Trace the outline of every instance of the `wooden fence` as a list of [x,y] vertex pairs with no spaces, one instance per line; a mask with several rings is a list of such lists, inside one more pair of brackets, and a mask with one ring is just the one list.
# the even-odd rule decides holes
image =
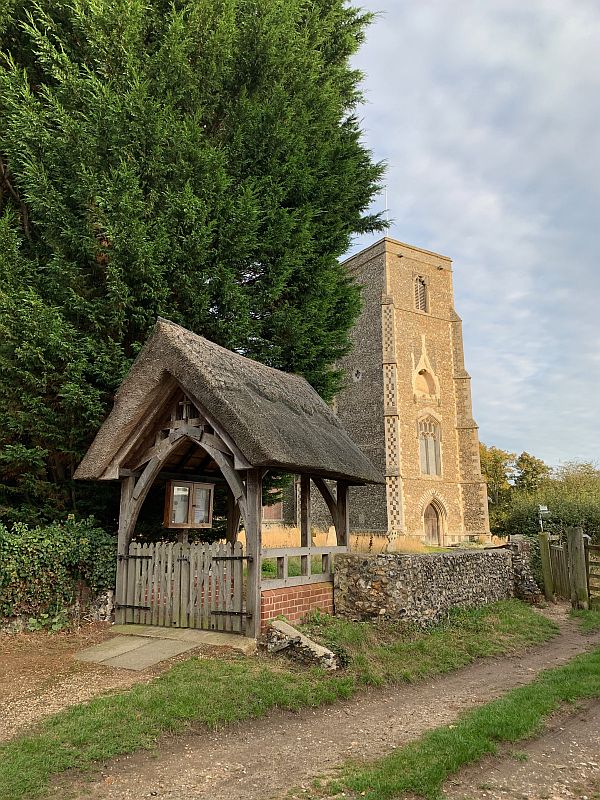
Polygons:
[[[293,548],[262,548],[261,553],[262,561],[274,560],[276,565],[276,574],[271,577],[263,574],[261,581],[261,586],[264,590],[333,581],[333,562],[335,554],[347,552],[348,548],[344,546],[336,546],[320,547],[308,546]],[[290,568],[293,563],[298,568],[299,574],[291,575]],[[313,570],[316,561],[318,565],[318,569]]]
[[155,543],[134,543],[130,544],[128,556],[119,561],[121,596],[117,603],[117,622],[169,627],[192,628],[241,633],[245,632],[247,614],[244,609],[244,580],[243,569],[244,557],[241,543],[231,544],[219,543],[213,544],[197,543],[187,544],[163,542]]
[[586,562],[588,578],[588,590],[590,603],[600,603],[600,545],[593,545],[589,544],[586,549]]
[[547,600],[553,601],[556,597],[570,600],[573,607],[588,609],[592,596],[600,596],[600,546],[590,545],[581,528],[567,529],[563,539],[543,533],[539,534],[540,552],[544,582],[544,593]]

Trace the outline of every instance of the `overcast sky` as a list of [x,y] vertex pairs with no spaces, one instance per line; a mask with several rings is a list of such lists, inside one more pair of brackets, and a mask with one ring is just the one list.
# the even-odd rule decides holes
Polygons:
[[[474,413],[483,442],[517,452],[525,450],[553,464],[572,459],[600,460],[600,274],[597,267],[600,235],[600,4],[595,0],[362,0],[361,7],[382,13],[368,30],[367,41],[354,63],[365,73],[366,104],[361,109],[365,139],[377,159],[388,161],[387,188],[391,237],[453,258],[456,310],[463,317],[466,366],[472,377]],[[353,251],[373,242],[381,235],[358,239]]]

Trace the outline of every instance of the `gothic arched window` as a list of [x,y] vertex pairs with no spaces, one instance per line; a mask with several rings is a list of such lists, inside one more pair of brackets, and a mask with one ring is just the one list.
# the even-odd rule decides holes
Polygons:
[[414,280],[415,309],[422,311],[428,312],[429,308],[427,283],[424,277],[420,276],[416,276]]
[[419,433],[420,457],[421,473],[429,475],[441,475],[440,431],[440,426],[432,417],[427,417],[419,421],[418,427]]

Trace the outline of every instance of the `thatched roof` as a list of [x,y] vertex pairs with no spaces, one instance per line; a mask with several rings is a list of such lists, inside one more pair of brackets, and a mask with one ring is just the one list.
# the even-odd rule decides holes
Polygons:
[[271,368],[219,346],[167,320],[159,318],[151,335],[116,394],[113,410],[103,424],[75,474],[78,479],[114,479],[118,477],[119,457],[133,433],[155,409],[162,385],[174,379],[181,388],[228,436],[251,467],[269,467],[345,480],[354,484],[383,483],[383,477],[352,441],[328,406],[303,378]]

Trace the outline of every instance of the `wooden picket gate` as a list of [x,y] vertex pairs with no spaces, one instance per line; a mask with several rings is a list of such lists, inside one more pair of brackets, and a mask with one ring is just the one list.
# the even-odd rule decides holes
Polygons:
[[554,584],[554,591],[557,597],[564,599],[571,599],[571,594],[567,550],[564,543],[560,544],[551,540],[550,543],[550,559],[552,571],[552,576]]
[[167,627],[192,628],[245,634],[247,616],[245,611],[243,563],[245,559],[241,543],[230,544],[180,543],[134,543],[130,544],[128,556],[120,559],[118,580],[120,587],[117,596],[123,599],[117,602],[117,618],[118,622]]

